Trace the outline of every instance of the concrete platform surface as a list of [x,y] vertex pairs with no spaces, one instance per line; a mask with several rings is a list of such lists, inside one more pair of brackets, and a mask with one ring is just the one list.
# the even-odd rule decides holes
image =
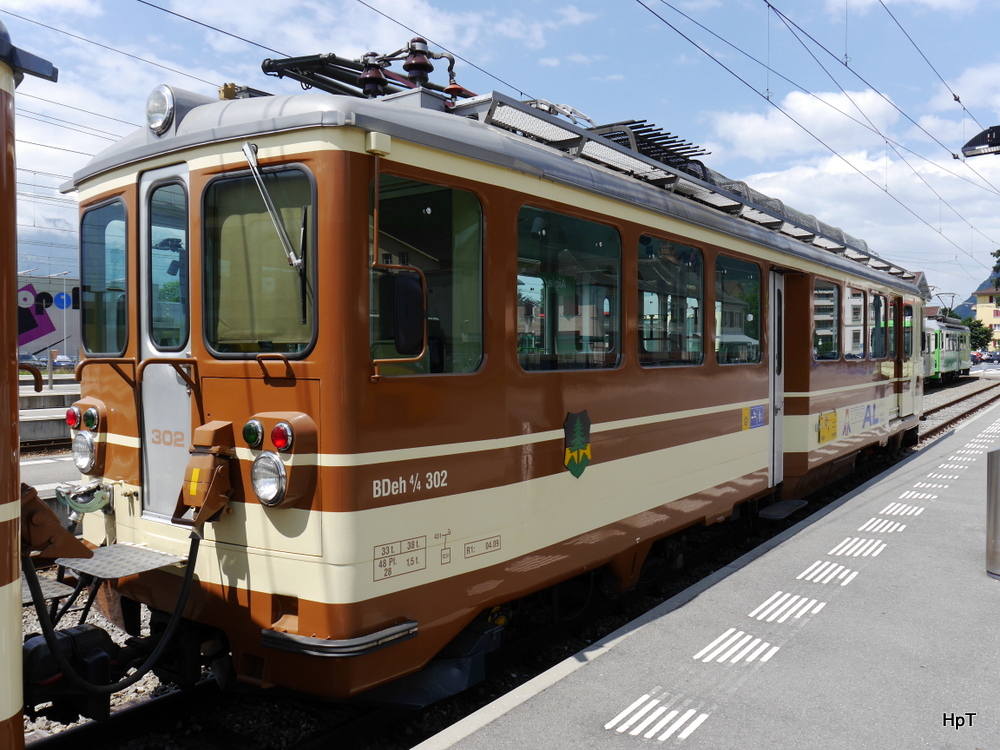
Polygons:
[[620,748],[624,750],[670,746],[689,748],[1000,748],[1000,581],[986,575],[987,453],[1000,447],[1000,412],[993,408],[775,540],[612,635],[418,746],[419,750],[521,748]]

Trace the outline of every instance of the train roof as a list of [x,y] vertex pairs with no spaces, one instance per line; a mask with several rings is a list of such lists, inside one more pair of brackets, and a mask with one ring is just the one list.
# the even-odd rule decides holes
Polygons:
[[925,328],[933,330],[945,330],[968,331],[970,330],[960,319],[941,315],[928,316],[925,320]]
[[[696,148],[641,122],[632,121],[588,128],[551,113],[560,109],[546,102],[521,102],[496,92],[455,102],[431,90],[421,88],[375,99],[316,93],[220,100],[172,88],[176,111],[168,129],[160,136],[141,128],[95,156],[63,189],[72,190],[105,172],[150,158],[206,144],[311,128],[353,126],[593,192],[663,214],[930,299],[924,278],[880,258],[860,240],[711,170],[692,157],[701,153]],[[579,113],[563,108],[574,121]]]

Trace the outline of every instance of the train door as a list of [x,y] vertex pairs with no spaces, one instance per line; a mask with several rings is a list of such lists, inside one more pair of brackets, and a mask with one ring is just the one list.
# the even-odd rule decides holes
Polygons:
[[914,322],[913,307],[904,300],[895,297],[892,308],[895,323],[891,334],[899,348],[895,351],[897,379],[897,399],[898,415],[901,419],[914,413],[914,397],[917,384],[917,373],[912,360],[914,353]]
[[784,275],[773,270],[770,275],[769,289],[768,326],[770,333],[769,374],[771,414],[770,412],[771,438],[769,468],[769,484],[776,487],[783,479],[784,360],[785,338],[784,313]]
[[185,377],[189,375],[179,360],[189,357],[190,337],[188,293],[188,174],[184,164],[144,173],[140,182],[140,317],[142,470],[144,490],[142,497],[144,515],[169,519],[173,514],[189,455],[188,449],[191,439],[191,392]]

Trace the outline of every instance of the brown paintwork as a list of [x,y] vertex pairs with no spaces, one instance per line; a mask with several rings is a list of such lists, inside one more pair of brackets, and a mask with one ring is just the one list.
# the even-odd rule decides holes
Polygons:
[[[240,588],[201,585],[189,603],[184,615],[227,631],[234,652],[237,674],[245,681],[265,685],[283,685],[332,698],[344,698],[418,669],[454,637],[481,611],[541,589],[586,570],[595,570],[621,556],[622,540],[627,540],[628,557],[618,563],[625,576],[632,575],[631,558],[636,555],[636,573],[651,541],[673,531],[729,516],[734,503],[732,498],[743,499],[766,491],[766,470],[720,486],[718,493],[707,493],[666,505],[494,566],[358,603],[333,606],[299,599],[295,605],[297,634],[321,639],[343,639],[365,635],[410,619],[419,622],[419,637],[364,656],[337,659],[294,655],[261,647],[260,631],[280,620],[282,598]],[[123,593],[165,611],[172,610],[179,591],[179,576],[157,572],[120,582]]]
[[[192,424],[213,420],[232,423],[238,448],[242,424],[257,413],[277,421],[283,412],[309,414],[318,429],[315,450],[324,455],[348,455],[560,431],[568,412],[588,411],[593,424],[722,407],[717,413],[591,434],[595,464],[741,432],[741,410],[727,405],[768,402],[768,337],[765,330],[761,363],[723,366],[714,362],[714,266],[721,249],[702,243],[706,285],[704,302],[705,363],[690,367],[641,368],[637,356],[639,301],[635,284],[638,240],[645,233],[694,245],[690,238],[590,214],[581,209],[383,160],[383,168],[393,174],[471,191],[479,198],[484,217],[483,360],[477,372],[460,375],[385,377],[373,384],[369,344],[368,186],[374,177],[373,158],[361,154],[332,151],[286,157],[312,171],[317,191],[319,337],[307,357],[284,364],[212,358],[201,336],[202,258],[200,195],[219,168],[191,173],[191,356],[199,362],[195,382],[206,414],[199,415],[192,399]],[[228,632],[238,674],[247,681],[280,685],[341,698],[418,669],[481,611],[606,564],[624,586],[631,583],[651,542],[687,527],[728,518],[736,505],[769,493],[766,467],[734,482],[719,485],[499,564],[350,605],[329,605],[235,588],[202,585],[185,612],[190,617]],[[598,371],[524,372],[515,354],[516,217],[524,202],[615,226],[623,241],[620,358],[617,368]],[[374,499],[372,481],[446,468],[460,492],[515,484],[565,471],[561,438],[533,445],[531,464],[521,462],[519,447],[351,468],[294,466],[317,496],[289,502],[293,507],[341,512],[419,502],[431,493]],[[849,399],[789,399],[790,414],[812,414],[819,405],[857,403],[894,387],[874,362],[858,361],[823,362],[787,356],[785,391],[804,392],[861,384]],[[260,628],[292,629],[305,636],[339,639],[361,636],[410,619],[419,622],[419,637],[361,657],[341,659],[310,658],[261,648]],[[82,370],[83,393],[100,399],[108,410],[107,431],[127,437],[139,436],[133,371],[98,364]],[[787,352],[811,352],[812,275],[788,267],[786,291]],[[156,571],[121,583],[125,593],[168,612],[175,604],[179,583],[177,576]],[[788,454],[785,467],[794,484],[805,485],[806,475],[825,477],[852,463],[857,448],[825,456]],[[106,476],[139,483],[139,450],[110,444],[106,454]],[[129,289],[138,289],[136,186],[121,191],[128,209]],[[249,461],[232,473],[233,501],[258,502],[249,493]],[[135,293],[130,296],[128,358],[137,356],[138,312]],[[769,263],[760,263],[764,320]],[[753,261],[751,256],[725,251],[725,255]]]

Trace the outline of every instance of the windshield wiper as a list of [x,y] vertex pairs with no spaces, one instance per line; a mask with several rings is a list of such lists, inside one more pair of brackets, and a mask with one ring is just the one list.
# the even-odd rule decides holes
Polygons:
[[282,221],[273,203],[262,177],[257,159],[257,146],[248,142],[244,142],[242,149],[250,167],[252,173],[282,246],[289,264],[297,269],[300,273],[304,273],[303,260],[296,255]]

